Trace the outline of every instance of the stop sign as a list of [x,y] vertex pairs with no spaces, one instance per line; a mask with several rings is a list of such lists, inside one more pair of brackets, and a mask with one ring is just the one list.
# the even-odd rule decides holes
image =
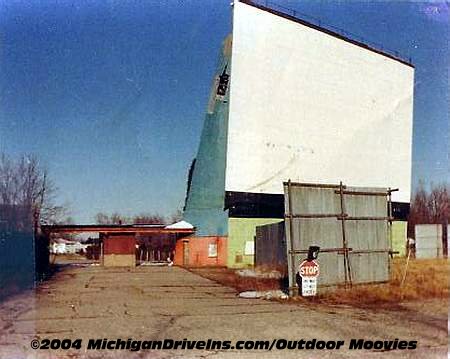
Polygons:
[[299,265],[299,275],[303,278],[317,278],[319,275],[319,264],[314,260],[311,261],[305,260]]

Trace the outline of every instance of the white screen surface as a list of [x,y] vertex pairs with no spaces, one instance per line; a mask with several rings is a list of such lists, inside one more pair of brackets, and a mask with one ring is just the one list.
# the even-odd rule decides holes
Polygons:
[[401,190],[393,194],[393,201],[410,201],[412,121],[414,69],[403,63],[309,27],[236,1],[234,6],[232,59],[226,177],[226,191],[265,193],[283,193],[283,181],[326,183],[343,183],[353,186],[378,187],[397,187]]

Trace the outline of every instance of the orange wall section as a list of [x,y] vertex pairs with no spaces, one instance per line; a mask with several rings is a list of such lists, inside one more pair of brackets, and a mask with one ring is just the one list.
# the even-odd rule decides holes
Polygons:
[[[217,236],[203,236],[201,237],[191,237],[178,240],[176,244],[175,251],[174,264],[176,265],[188,267],[217,266],[225,267],[227,259],[227,237]],[[209,244],[217,244],[217,257],[209,257]],[[187,258],[189,263],[184,263],[184,254],[185,246],[187,247],[188,253]]]
[[135,234],[121,234],[123,233],[115,234],[111,234],[111,233],[104,237],[104,255],[111,254],[131,254],[135,255]]

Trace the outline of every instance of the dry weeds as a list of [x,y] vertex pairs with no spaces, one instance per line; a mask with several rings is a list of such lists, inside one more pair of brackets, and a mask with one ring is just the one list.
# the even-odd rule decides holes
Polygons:
[[[365,285],[355,285],[349,289],[341,287],[333,290],[326,290],[319,287],[319,295],[313,298],[306,298],[298,297],[291,300],[305,303],[311,301],[327,304],[362,305],[389,305],[405,301],[417,301],[435,298],[448,300],[449,292],[449,262],[445,259],[411,259],[408,266],[405,282],[401,285],[406,263],[406,258],[395,258],[392,262],[391,279],[388,283]],[[223,268],[201,268],[191,270],[202,276],[227,286],[233,287],[238,291],[256,290],[258,291],[284,288],[288,285],[285,280],[242,277],[236,274],[235,270]]]
[[435,298],[441,298],[447,300],[449,293],[449,273],[448,260],[445,259],[423,260],[416,259],[410,260],[406,274],[406,278],[402,286],[402,280],[405,272],[406,258],[395,258],[392,263],[391,279],[388,283],[368,285],[357,285],[350,288],[339,288],[336,290],[326,292],[316,298],[321,302],[337,304],[391,304],[403,301],[411,301]]

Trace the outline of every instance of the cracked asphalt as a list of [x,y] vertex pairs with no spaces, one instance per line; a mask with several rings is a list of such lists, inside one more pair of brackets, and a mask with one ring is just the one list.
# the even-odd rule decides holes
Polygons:
[[[134,269],[106,268],[95,266],[67,266],[34,291],[28,291],[13,297],[0,304],[0,358],[223,358],[277,358],[281,357],[304,358],[390,357],[395,358],[446,358],[448,342],[448,304],[435,300],[418,303],[399,303],[395,308],[367,309],[340,306],[308,305],[289,304],[259,299],[239,299],[234,289],[223,286],[178,267],[158,267],[142,266]],[[331,340],[345,340],[346,344],[341,350],[252,350],[196,350],[148,351],[132,352],[128,351],[84,350],[89,338],[152,340],[172,339],[207,340],[272,340],[278,338],[293,340],[308,339]],[[417,350],[378,351],[366,350],[348,350],[348,343],[351,338],[374,340],[418,340]],[[82,350],[32,350],[29,343],[33,338],[82,339]]]

